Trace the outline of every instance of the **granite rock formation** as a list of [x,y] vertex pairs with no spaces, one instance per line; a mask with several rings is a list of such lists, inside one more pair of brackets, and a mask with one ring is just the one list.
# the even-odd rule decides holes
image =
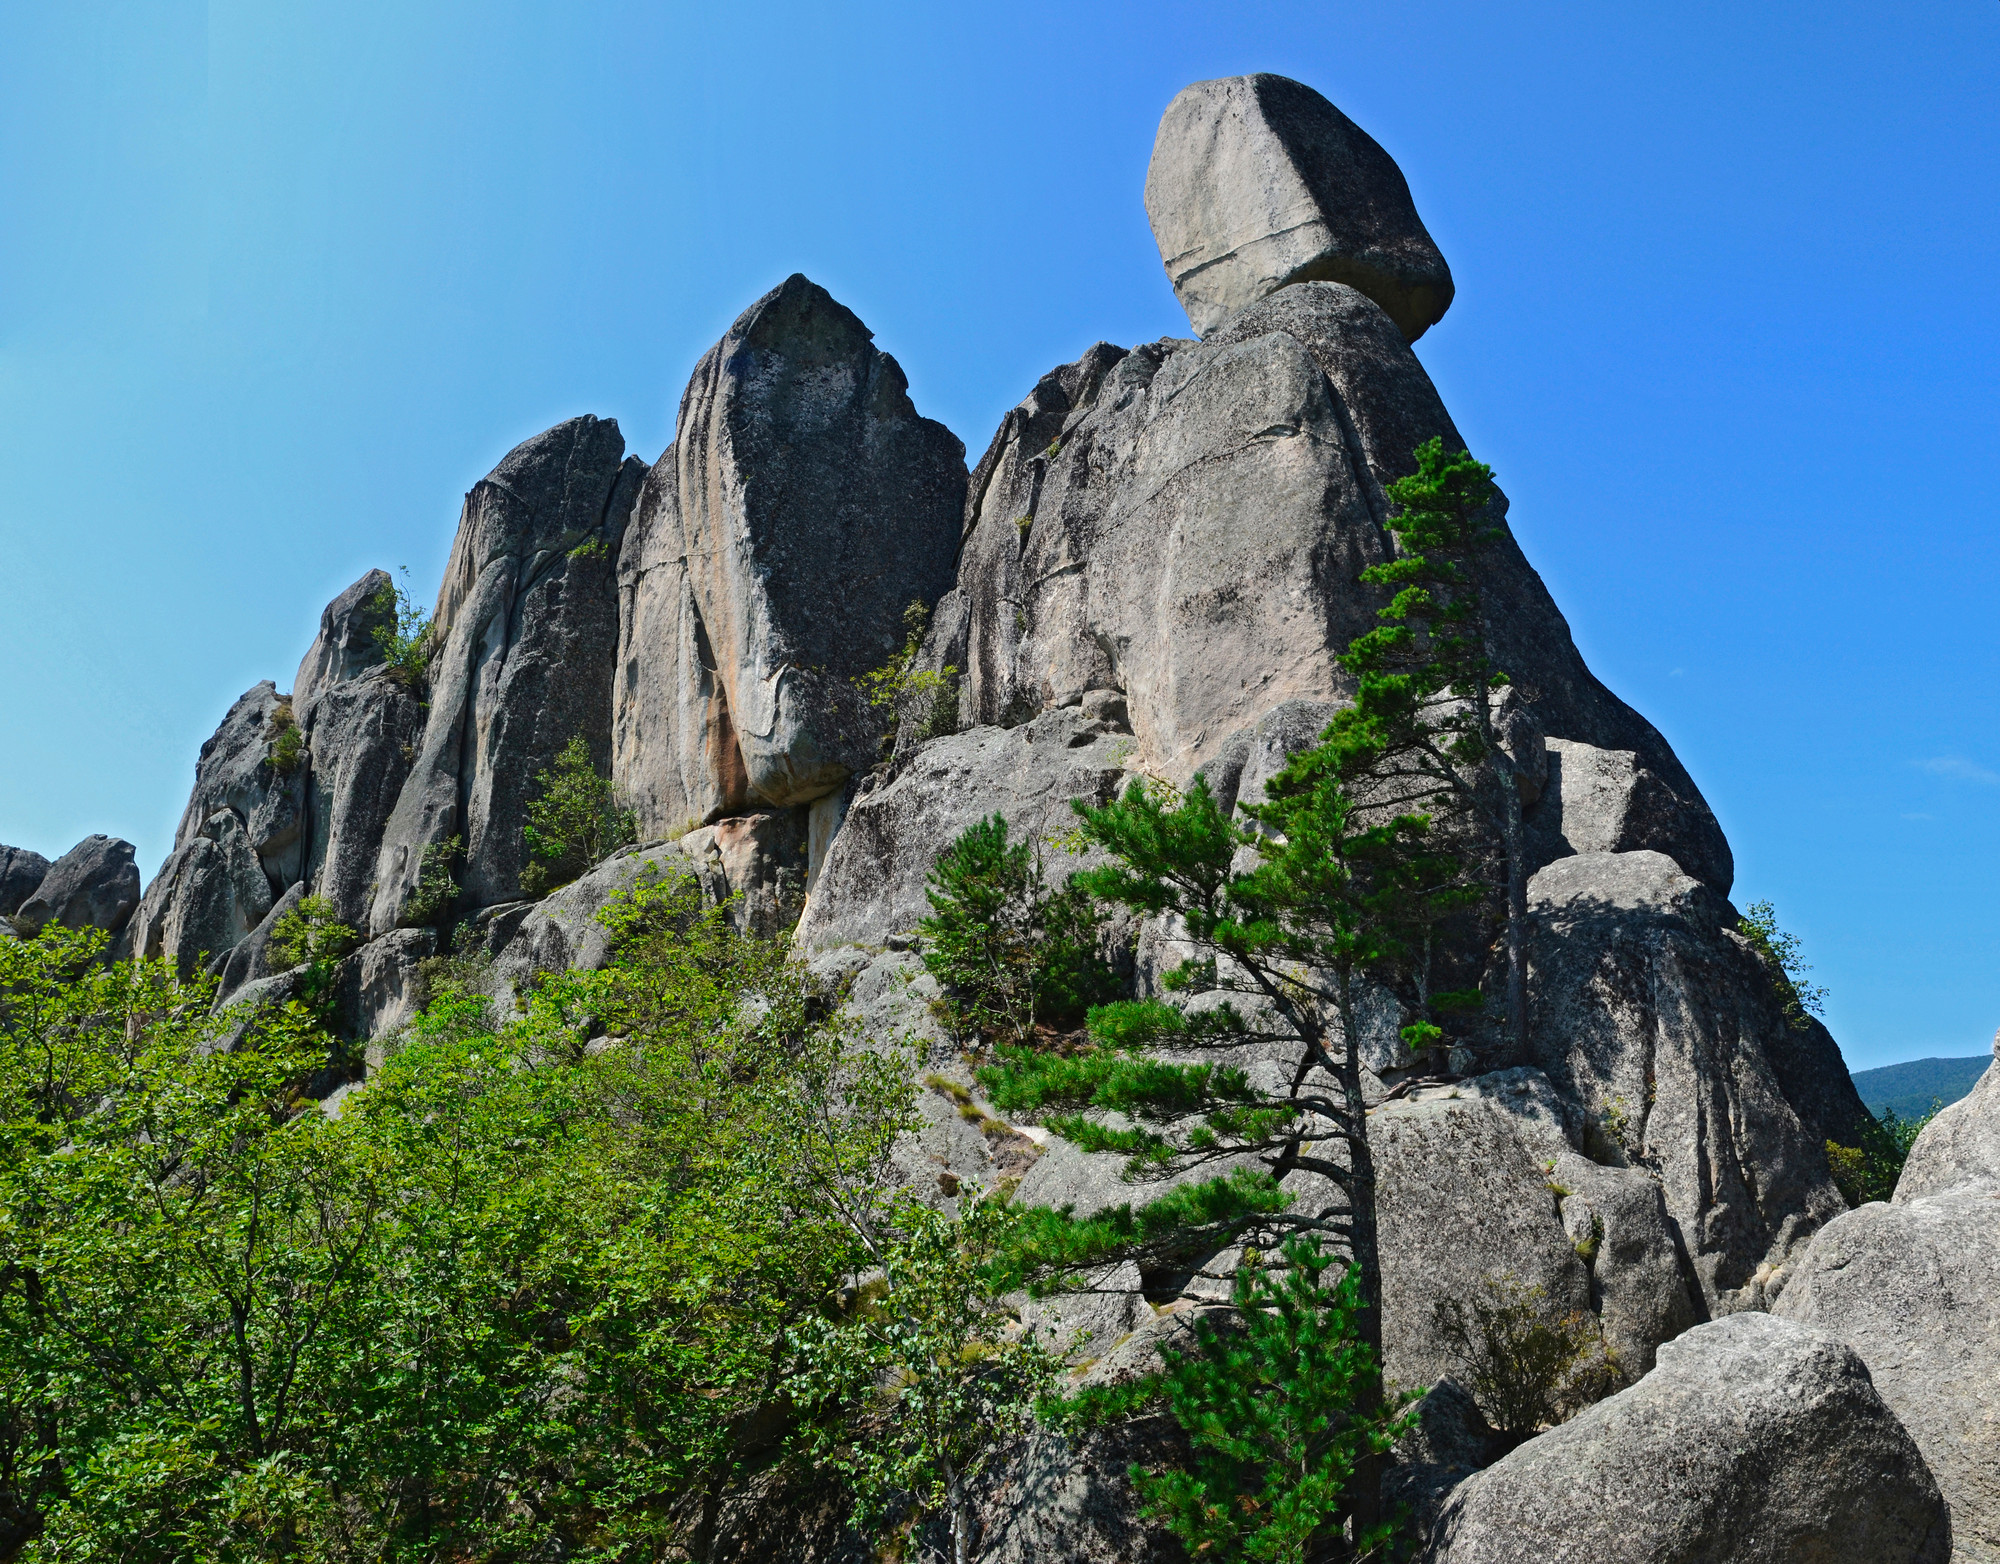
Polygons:
[[124,929],[140,899],[140,880],[132,843],[99,834],[89,836],[49,866],[34,890],[12,915],[18,927],[31,934],[52,923],[71,929],[94,928],[115,934]]
[[1750,1312],[1699,1327],[1662,1350],[1658,1367],[1641,1382],[1522,1446],[1455,1488],[1436,1525],[1429,1558],[1437,1564],[1783,1564],[1809,1559],[1830,1564],[1944,1564],[1950,1553],[1951,1523],[1920,1452],[1873,1387],[1862,1361],[1828,1335],[1765,1315]]
[[904,612],[912,602],[933,603],[950,582],[965,483],[963,446],[948,429],[917,414],[897,361],[875,347],[867,326],[823,289],[796,274],[752,305],[698,364],[682,400],[675,442],[649,472],[620,568],[621,612],[614,772],[635,803],[643,832],[658,834],[757,809],[809,804],[873,764],[883,725],[854,682],[884,663],[904,640]]
[[1313,89],[1278,75],[1258,74],[1196,83],[1178,94],[1162,116],[1146,180],[1145,204],[1173,289],[1203,338],[1234,313],[1292,283],[1328,280],[1353,286],[1378,303],[1411,342],[1444,315],[1454,297],[1450,271],[1419,218],[1401,169],[1374,140]]
[[2000,1554],[2000,1318],[2000,1066],[1990,1067],[1971,1095],[1941,1112],[1918,1138],[1890,1203],[1870,1203],[1839,1217],[1821,1231],[1800,1261],[1774,1312],[1839,1337],[1865,1361],[1879,1393],[1917,1441],[1951,1510],[1955,1559],[1961,1564],[1992,1564]]
[[51,866],[49,860],[32,850],[0,845],[0,918],[12,917],[37,889]]

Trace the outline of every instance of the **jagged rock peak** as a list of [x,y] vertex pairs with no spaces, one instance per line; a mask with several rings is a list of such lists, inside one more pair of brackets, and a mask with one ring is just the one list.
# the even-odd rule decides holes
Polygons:
[[49,867],[33,894],[17,909],[16,921],[35,932],[53,922],[71,929],[96,928],[114,933],[124,928],[139,900],[140,882],[133,844],[97,833],[87,837]]
[[1146,208],[1174,291],[1203,338],[1236,312],[1292,283],[1322,280],[1349,283],[1379,304],[1412,342],[1448,310],[1454,291],[1449,269],[1416,212],[1406,180],[1389,154],[1317,91],[1284,77],[1263,73],[1194,83],[1178,94],[1162,116],[1145,185]]
[[383,590],[393,590],[393,579],[383,570],[373,568],[335,598],[323,609],[318,635],[302,661],[293,686],[293,705],[301,717],[316,696],[334,685],[351,679],[384,660],[384,652],[375,633],[385,622]]
[[677,439],[649,473],[621,559],[614,764],[646,830],[661,832],[762,807],[807,805],[873,763],[883,725],[853,681],[885,662],[904,637],[903,614],[912,600],[931,604],[950,586],[966,480],[963,445],[948,429],[916,412],[903,371],[857,316],[818,285],[796,273],[751,305],[699,362],[680,404]]

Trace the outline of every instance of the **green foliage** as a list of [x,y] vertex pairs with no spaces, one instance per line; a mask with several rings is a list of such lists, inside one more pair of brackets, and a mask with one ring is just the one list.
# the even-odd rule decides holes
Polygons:
[[1915,1140],[1943,1108],[1934,1098],[1930,1112],[1914,1119],[1902,1119],[1890,1108],[1864,1128],[1861,1147],[1844,1147],[1830,1140],[1825,1143],[1833,1181],[1852,1208],[1871,1201],[1890,1201]]
[[1765,962],[1789,1025],[1796,1030],[1809,1030],[1814,1018],[1823,1015],[1827,989],[1803,980],[1811,966],[1802,960],[1800,940],[1779,927],[1772,902],[1766,900],[1753,903],[1737,923],[1737,932],[1751,942]]
[[275,704],[267,722],[266,737],[272,745],[266,757],[273,770],[280,775],[289,775],[296,771],[304,757],[304,736],[295,719],[290,699],[284,699]]
[[[303,1007],[266,1008],[233,1051],[215,1045],[232,1020],[209,1014],[210,981],[180,982],[166,964],[102,965],[103,935],[57,930],[0,945],[0,1525],[25,1517],[26,1560],[480,1561],[683,1557],[703,1511],[745,1468],[779,1456],[785,1424],[772,1379],[792,1328],[868,1261],[893,1200],[888,1150],[915,1118],[905,1052],[849,1036],[827,1020],[830,998],[781,945],[737,935],[687,881],[652,881],[606,910],[612,962],[603,972],[555,974],[525,997],[526,1015],[497,1033],[479,1004],[446,993],[412,1024],[404,1048],[332,1117],[297,1095],[332,1046]],[[308,946],[328,927],[304,918]]]
[[540,896],[578,877],[617,849],[638,839],[634,813],[620,805],[611,781],[596,771],[587,740],[579,733],[564,746],[551,767],[537,774],[538,795],[528,803],[524,841],[530,861],[521,874],[521,889],[527,896]]
[[1542,1288],[1523,1286],[1512,1275],[1487,1279],[1480,1294],[1470,1299],[1441,1298],[1435,1306],[1433,1326],[1442,1344],[1458,1359],[1466,1385],[1496,1431],[1518,1442],[1561,1422],[1621,1387],[1624,1378],[1616,1357],[1604,1343],[1597,1320],[1586,1310],[1552,1317]]
[[919,600],[911,602],[904,611],[905,645],[881,667],[864,674],[857,682],[869,705],[888,713],[891,722],[886,742],[892,748],[902,722],[909,720],[919,741],[950,734],[955,729],[957,668],[948,665],[936,670],[919,667],[921,647],[931,610]]
[[908,1500],[922,1513],[946,1518],[958,1560],[967,1558],[971,1531],[969,1485],[1005,1437],[1027,1427],[1035,1401],[1054,1382],[1059,1362],[994,1301],[986,1266],[1018,1219],[1000,1199],[968,1198],[956,1223],[911,1201],[900,1204],[892,1215],[899,1230],[876,1247],[878,1281],[829,1313],[807,1321],[789,1336],[798,1364],[785,1386],[797,1401],[818,1411],[800,1440],[818,1463],[845,1478],[856,1497],[856,1525],[876,1531]]
[[1007,822],[997,814],[967,829],[941,854],[926,883],[932,915],[921,922],[926,967],[945,987],[954,1024],[964,1031],[1018,1041],[1031,1037],[1036,1021],[1071,1021],[1114,990],[1113,977],[1098,953],[1099,920],[1089,896],[1075,878],[1060,890],[1051,888],[1035,843],[1009,843]]
[[403,583],[386,582],[370,604],[379,620],[372,635],[382,654],[389,676],[409,691],[422,690],[436,639],[429,613],[413,600],[408,590],[409,569],[403,567]]
[[339,961],[361,942],[358,932],[338,920],[333,904],[322,896],[307,896],[278,919],[266,950],[273,970],[303,969],[302,1000],[318,1014],[331,999],[334,977]]
[[463,837],[456,835],[424,847],[420,858],[418,882],[405,904],[402,920],[411,927],[438,923],[448,914],[456,900],[459,888],[455,875],[464,851]]
[[1150,1382],[1190,1438],[1194,1456],[1186,1470],[1131,1470],[1149,1518],[1165,1523],[1195,1559],[1304,1564],[1344,1540],[1341,1558],[1389,1558],[1398,1530],[1389,1520],[1345,1524],[1355,1511],[1353,1489],[1369,1458],[1386,1453],[1412,1420],[1400,1401],[1366,1407],[1368,1388],[1379,1378],[1374,1354],[1357,1329],[1361,1278],[1352,1266],[1328,1283],[1334,1263],[1312,1240],[1295,1234],[1284,1246],[1282,1266],[1265,1266],[1249,1255],[1234,1274],[1233,1315],[1225,1328],[1205,1316],[1194,1325],[1195,1350],[1164,1349],[1165,1369]]

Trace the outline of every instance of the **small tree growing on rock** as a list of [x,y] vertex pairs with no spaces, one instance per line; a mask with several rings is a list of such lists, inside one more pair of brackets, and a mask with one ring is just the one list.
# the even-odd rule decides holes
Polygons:
[[618,848],[637,840],[634,813],[620,805],[611,781],[596,770],[587,741],[580,733],[566,744],[549,768],[537,774],[540,795],[527,804],[528,822],[522,835],[530,858],[521,875],[521,889],[528,896],[541,896],[577,878]]

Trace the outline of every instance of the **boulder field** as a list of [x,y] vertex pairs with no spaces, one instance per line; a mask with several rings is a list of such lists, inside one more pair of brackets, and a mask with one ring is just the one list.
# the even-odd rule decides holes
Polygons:
[[[915,408],[902,369],[827,290],[796,274],[753,302],[692,370],[672,445],[646,463],[610,420],[581,415],[520,444],[467,494],[434,615],[426,689],[383,665],[389,576],[372,570],[329,603],[287,695],[269,680],[243,694],[202,749],[172,854],[141,897],[130,845],[94,837],[54,864],[0,847],[0,913],[25,932],[52,920],[115,931],[120,949],[218,973],[227,1003],[287,992],[263,953],[275,920],[307,893],[367,937],[340,971],[341,1025],[377,1052],[415,1003],[419,965],[446,943],[485,950],[500,1002],[540,971],[603,961],[592,913],[642,873],[685,869],[752,927],[785,929],[869,1027],[918,1040],[932,1076],[977,1090],[928,1008],[937,991],[910,943],[938,851],[988,814],[1041,841],[1066,831],[1072,799],[1103,800],[1141,776],[1247,800],[1352,694],[1336,655],[1380,607],[1360,572],[1393,556],[1387,493],[1428,438],[1464,444],[1412,345],[1448,309],[1453,280],[1389,154],[1310,87],[1264,74],[1191,85],[1166,109],[1145,182],[1145,209],[1193,336],[1087,350],[1034,384],[968,471],[961,441]],[[1481,579],[1492,649],[1514,690],[1505,742],[1529,775],[1530,1022],[1525,1042],[1482,1033],[1439,1075],[1404,1053],[1387,996],[1364,1041],[1380,1187],[1386,1372],[1403,1387],[1434,1387],[1390,1477],[1443,1560],[2000,1560],[1995,1284],[2000,1281],[2000,1087],[1994,1074],[1924,1133],[1893,1203],[1848,1211],[1824,1153],[1868,1122],[1830,1035],[1789,1018],[1731,903],[1731,849],[1696,784],[1658,731],[1589,672],[1540,576],[1507,533]],[[1504,1453],[1455,1382],[1434,1304],[1506,1277],[1601,1329],[1626,1387],[1562,1426]],[[1035,1439],[997,1468],[982,1496],[982,1558],[1108,1560],[1175,1556],[1132,1508],[1129,1435]],[[901,1161],[922,1190],[1018,1178],[1018,1198],[1088,1211],[1135,1198],[1117,1159],[967,1119],[935,1091]],[[537,776],[578,736],[633,810],[641,840],[544,900],[524,895],[522,830]],[[1057,1329],[1093,1332],[1092,1383],[1133,1371],[1222,1283],[1125,1269],[1086,1298],[1034,1306]],[[911,603],[928,610],[914,666],[933,677],[893,724],[858,684],[904,646]],[[747,1511],[725,1525],[720,1557],[809,1557],[816,1543]],[[1170,929],[1133,929],[1131,984],[1149,994],[1173,949]],[[455,844],[457,900],[442,917],[417,887]]]

